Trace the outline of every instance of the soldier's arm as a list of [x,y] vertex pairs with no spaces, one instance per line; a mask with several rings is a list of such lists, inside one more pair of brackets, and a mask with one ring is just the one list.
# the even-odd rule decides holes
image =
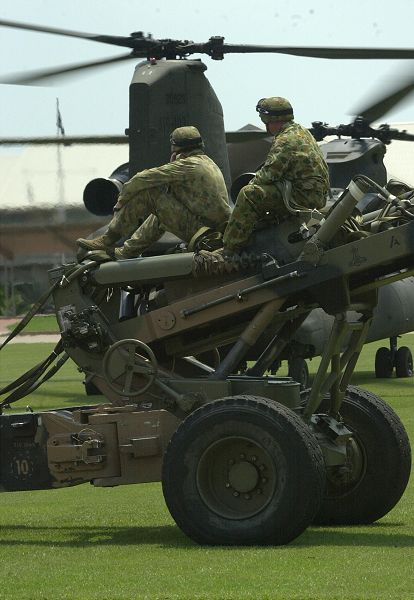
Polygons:
[[290,144],[280,140],[276,140],[271,148],[264,164],[256,173],[254,180],[250,183],[263,184],[270,184],[274,181],[280,180],[288,169],[290,158],[292,153],[292,149]]
[[157,167],[141,171],[135,175],[125,184],[121,193],[118,199],[118,203],[122,205],[141,191],[156,187],[169,185],[177,181],[181,181],[196,167],[187,159],[178,159],[176,161]]

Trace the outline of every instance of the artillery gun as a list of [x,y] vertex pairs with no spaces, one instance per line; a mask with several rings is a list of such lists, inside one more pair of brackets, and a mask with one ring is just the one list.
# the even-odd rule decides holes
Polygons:
[[[413,59],[414,50],[410,48],[345,48],[250,45],[225,43],[223,36],[214,36],[204,43],[196,43],[189,40],[159,39],[138,30],[128,36],[101,35],[0,19],[0,27],[51,34],[131,49],[129,53],[106,59],[0,77],[0,83],[29,85],[54,81],[61,76],[74,75],[110,64],[131,60],[137,62],[129,88],[129,123],[124,135],[108,136],[61,136],[53,138],[0,138],[0,144],[129,144],[129,160],[112,171],[109,177],[100,177],[89,182],[84,191],[85,207],[97,216],[112,216],[112,210],[123,184],[138,171],[166,163],[169,159],[169,135],[176,126],[192,124],[197,126],[202,134],[207,154],[218,164],[235,200],[238,190],[266,159],[272,140],[266,132],[248,125],[239,131],[225,132],[222,105],[206,75],[207,65],[194,55],[206,56],[215,61],[222,61],[228,54],[236,55],[272,53],[332,60]],[[353,110],[355,117],[352,123],[332,127],[320,121],[313,122],[310,131],[320,142],[327,136],[337,137],[321,146],[329,167],[332,195],[340,193],[354,175],[364,174],[383,186],[388,178],[383,161],[385,146],[393,140],[414,141],[414,135],[406,131],[399,131],[385,124],[374,128],[373,124],[412,93],[414,86],[412,71],[398,77],[397,88],[387,79],[374,100]],[[389,339],[390,348],[380,347],[375,360],[376,377],[391,377],[395,370],[396,377],[409,377],[413,375],[411,350],[407,347],[397,348],[397,336],[414,329],[414,277],[402,282],[396,282],[381,290],[378,306],[367,340]],[[320,355],[326,344],[331,321],[323,310],[314,310],[305,321],[272,367],[275,373],[283,360],[288,362],[290,374],[304,387],[308,386],[309,374],[306,359]],[[179,241],[167,233],[161,242],[147,252],[161,254]],[[92,395],[97,391],[94,385],[86,384],[86,392]],[[263,68],[259,59],[255,68]]]
[[[327,214],[303,227],[299,213],[271,232],[259,233],[249,254],[229,257],[203,251],[98,263],[93,254],[81,264],[65,265],[49,273],[61,338],[53,354],[0,392],[9,394],[0,405],[2,409],[35,389],[70,357],[106,397],[106,404],[24,414],[3,413],[0,418],[2,491],[58,488],[87,482],[104,487],[161,480],[167,505],[179,528],[200,544],[286,544],[302,533],[311,523],[328,524],[371,523],[388,513],[403,495],[410,474],[411,456],[407,434],[397,415],[379,397],[349,384],[366,337],[380,287],[414,274],[414,207],[411,191],[398,197],[363,176],[356,176]],[[311,310],[318,306],[334,317],[331,333],[311,389],[301,393],[299,384],[291,379],[264,375]],[[355,206],[373,186],[382,206],[362,216],[355,214]],[[222,346],[230,348],[221,363],[210,360]],[[248,370],[240,374],[240,362],[250,360]],[[345,317],[351,309],[357,315],[353,323]]]

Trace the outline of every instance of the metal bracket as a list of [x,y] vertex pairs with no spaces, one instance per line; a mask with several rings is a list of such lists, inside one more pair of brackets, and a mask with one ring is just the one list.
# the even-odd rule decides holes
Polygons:
[[[372,317],[372,307],[367,306],[362,321],[355,323],[347,323],[346,312],[338,313],[335,317],[330,336],[321,360],[319,368],[316,374],[308,400],[303,413],[303,418],[309,422],[312,414],[316,413],[325,395],[330,391],[330,407],[329,414],[333,417],[337,416],[353,372],[363,346],[366,340]],[[346,337],[351,334],[345,350],[341,353]],[[330,364],[331,372],[327,373]]]

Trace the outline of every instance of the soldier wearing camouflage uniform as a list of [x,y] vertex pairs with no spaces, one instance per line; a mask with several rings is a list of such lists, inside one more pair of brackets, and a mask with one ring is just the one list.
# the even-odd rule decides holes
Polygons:
[[[77,239],[78,246],[86,251],[97,250],[105,250],[115,258],[130,258],[138,256],[148,247],[160,238],[165,231],[169,231],[187,243],[201,230],[208,228],[218,231],[223,231],[230,214],[227,192],[223,176],[218,166],[204,153],[202,139],[196,127],[188,126],[175,129],[170,138],[172,154],[171,162],[162,166],[145,170],[137,173],[125,184],[114,209],[115,214],[104,235],[92,240]],[[125,236],[129,237],[120,248],[115,248],[116,241]]]
[[247,244],[252,233],[259,222],[278,222],[290,214],[283,198],[283,190],[284,182],[291,182],[291,205],[295,208],[322,208],[325,204],[329,188],[329,177],[327,165],[315,140],[308,130],[293,121],[294,116],[292,106],[286,99],[278,97],[260,99],[256,108],[269,133],[275,136],[265,163],[257,172],[251,182],[240,190],[233,213],[224,234],[224,250],[230,253],[237,252]]

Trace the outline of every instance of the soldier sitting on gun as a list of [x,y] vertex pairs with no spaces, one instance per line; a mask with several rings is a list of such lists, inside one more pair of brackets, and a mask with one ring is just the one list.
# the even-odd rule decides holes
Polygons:
[[[230,215],[227,192],[223,176],[219,168],[204,152],[204,145],[198,129],[192,126],[175,128],[170,137],[172,155],[170,163],[139,172],[125,184],[114,208],[114,215],[105,233],[99,237],[91,240],[81,238],[76,241],[80,248],[79,257],[83,257],[87,251],[104,250],[113,258],[120,259],[137,257],[148,247],[159,239],[165,231],[169,231],[192,247],[195,239],[201,237],[206,230],[223,231]],[[116,243],[127,235],[127,239],[121,247],[115,248]],[[144,219],[143,224],[137,226]]]
[[269,134],[274,135],[274,139],[265,163],[256,173],[250,183],[241,189],[238,195],[234,209],[224,234],[224,253],[236,253],[248,244],[251,235],[258,224],[264,221],[276,223],[285,218],[295,210],[303,209],[310,213],[310,209],[324,207],[329,189],[329,177],[327,165],[315,140],[308,130],[293,121],[294,116],[292,107],[288,100],[280,97],[271,97],[259,100],[256,108]]

